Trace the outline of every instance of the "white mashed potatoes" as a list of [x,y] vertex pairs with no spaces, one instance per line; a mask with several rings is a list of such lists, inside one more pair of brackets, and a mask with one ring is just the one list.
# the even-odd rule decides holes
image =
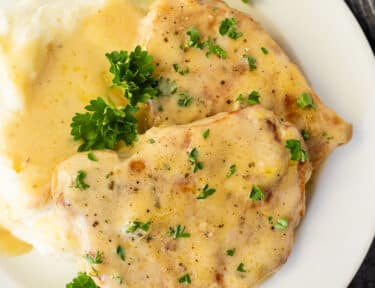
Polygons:
[[0,178],[1,185],[0,196],[0,224],[22,239],[32,244],[42,251],[53,251],[63,246],[67,247],[66,239],[74,246],[74,239],[70,239],[70,232],[63,229],[66,219],[62,219],[50,206],[50,184],[51,176],[56,165],[75,153],[77,146],[70,136],[70,124],[72,116],[83,109],[90,99],[100,96],[109,97],[118,104],[123,101],[110,87],[111,76],[108,71],[108,64],[104,54],[116,50],[129,50],[133,48],[140,20],[144,12],[130,1],[118,0],[32,0],[20,2],[7,9],[0,12]]

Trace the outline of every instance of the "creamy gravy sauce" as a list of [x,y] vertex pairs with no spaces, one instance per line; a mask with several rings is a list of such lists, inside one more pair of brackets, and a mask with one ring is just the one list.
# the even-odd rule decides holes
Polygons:
[[3,228],[0,225],[0,256],[16,256],[24,254],[32,250],[32,246],[20,240],[11,234],[7,229]]
[[[22,188],[21,192],[28,208],[35,208],[43,206],[50,196],[50,182],[52,173],[57,164],[75,153],[77,149],[77,143],[73,142],[70,133],[70,125],[73,115],[77,112],[81,112],[90,100],[99,96],[108,97],[117,104],[125,104],[121,93],[110,88],[112,78],[108,71],[109,66],[105,57],[105,53],[115,50],[131,50],[134,46],[140,19],[146,13],[136,5],[136,1],[116,0],[110,0],[103,8],[97,11],[79,24],[74,31],[67,36],[49,43],[44,47],[40,47],[41,41],[32,41],[24,47],[9,55],[9,60],[12,64],[16,84],[23,93],[24,109],[15,115],[6,128],[4,138],[6,142],[3,153],[12,160],[14,170],[18,173]],[[4,231],[1,231],[0,244],[1,249],[12,254],[20,254],[27,250],[21,244]],[[24,59],[35,54],[35,49],[43,48],[46,53],[37,58],[35,65],[36,74],[31,77],[21,74],[23,63],[17,62],[17,59]],[[4,50],[10,50],[6,41],[11,39],[4,38],[1,43]]]

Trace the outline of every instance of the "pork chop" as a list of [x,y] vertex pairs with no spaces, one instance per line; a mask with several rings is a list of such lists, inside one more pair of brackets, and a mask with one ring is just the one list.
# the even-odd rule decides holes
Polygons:
[[281,118],[294,124],[304,134],[313,165],[316,166],[322,160],[336,147],[349,141],[351,137],[351,126],[325,105],[321,101],[309,85],[299,69],[291,61],[281,49],[262,28],[262,27],[247,15],[229,7],[221,0],[157,0],[144,22],[140,34],[140,42],[153,56],[157,65],[155,75],[167,79],[177,87],[165,95],[150,104],[150,126],[161,126],[186,123],[225,111],[233,111],[253,103],[250,98],[255,96],[263,106],[274,111]]
[[59,210],[73,221],[69,230],[75,232],[80,242],[76,253],[83,267],[101,287],[165,287],[176,287],[185,283],[192,287],[251,287],[278,269],[287,259],[292,247],[295,229],[304,213],[305,205],[305,184],[310,176],[310,162],[303,157],[299,161],[290,160],[294,157],[286,147],[289,139],[299,144],[302,152],[306,148],[298,130],[292,125],[281,121],[271,112],[258,105],[230,113],[223,113],[191,124],[150,129],[142,136],[134,147],[118,156],[115,152],[95,152],[95,161],[88,159],[87,153],[77,154],[60,165],[55,174],[53,186],[53,196]]

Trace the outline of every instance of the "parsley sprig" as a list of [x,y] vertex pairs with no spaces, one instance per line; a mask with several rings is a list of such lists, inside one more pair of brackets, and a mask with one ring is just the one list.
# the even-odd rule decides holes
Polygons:
[[246,95],[240,94],[236,100],[237,101],[241,103],[244,103],[250,106],[255,105],[260,103],[260,96],[259,92],[254,90],[250,94]]
[[78,273],[77,277],[72,280],[72,282],[68,283],[66,286],[66,288],[99,288],[91,277],[85,273],[79,272],[81,273]]
[[243,36],[243,34],[242,32],[238,32],[236,28],[237,20],[234,18],[225,18],[221,23],[219,28],[219,32],[222,36],[227,35],[231,38],[235,40]]
[[299,140],[293,139],[289,139],[288,141],[287,139],[286,145],[285,147],[290,150],[291,156],[291,160],[296,161],[304,162],[308,160],[308,157],[307,152],[302,149],[301,143]]
[[188,159],[191,163],[193,166],[193,171],[195,174],[198,170],[202,170],[203,168],[203,162],[199,162],[198,159],[198,150],[195,148],[193,148],[190,153]]
[[122,89],[126,98],[129,99],[131,105],[135,106],[139,103],[144,103],[148,100],[157,97],[159,93],[157,88],[158,80],[152,76],[156,65],[153,62],[153,57],[146,51],[142,50],[141,46],[138,45],[130,54],[128,51],[115,51],[105,54],[111,65],[110,70],[114,77],[112,81],[113,85]]
[[212,188],[209,188],[208,184],[206,184],[203,188],[202,194],[201,192],[197,197],[198,200],[202,200],[207,198],[212,195],[216,192],[216,189]]
[[170,227],[168,232],[168,236],[175,238],[173,239],[184,238],[188,238],[192,235],[189,233],[185,232],[186,227],[181,225],[178,225],[174,227]]
[[138,108],[128,105],[126,107],[118,109],[109,105],[100,97],[95,100],[92,100],[89,105],[85,107],[87,113],[78,113],[73,117],[71,125],[71,133],[75,141],[80,140],[84,142],[79,146],[78,151],[83,151],[107,149],[114,149],[117,144],[121,141],[124,141],[126,145],[131,145],[137,138],[137,120],[134,115]]

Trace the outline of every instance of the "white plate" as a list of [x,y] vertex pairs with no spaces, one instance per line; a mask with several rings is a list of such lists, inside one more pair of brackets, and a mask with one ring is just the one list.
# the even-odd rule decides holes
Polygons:
[[[253,0],[253,7],[249,8],[239,0],[228,1],[234,6],[248,12],[263,25],[288,53],[293,60],[299,64],[324,102],[353,124],[354,132],[352,142],[336,150],[321,168],[309,190],[310,194],[306,216],[301,225],[297,234],[295,247],[286,265],[275,275],[261,287],[295,287],[314,288],[318,287],[341,288],[347,286],[361,263],[374,236],[375,228],[375,188],[370,184],[374,177],[375,143],[375,66],[374,57],[359,26],[342,0]],[[74,266],[69,263],[62,263],[60,259],[42,257],[35,253],[11,259],[0,258],[0,286],[6,288],[40,288],[63,287],[75,275]],[[15,0],[1,1],[9,3]]]

